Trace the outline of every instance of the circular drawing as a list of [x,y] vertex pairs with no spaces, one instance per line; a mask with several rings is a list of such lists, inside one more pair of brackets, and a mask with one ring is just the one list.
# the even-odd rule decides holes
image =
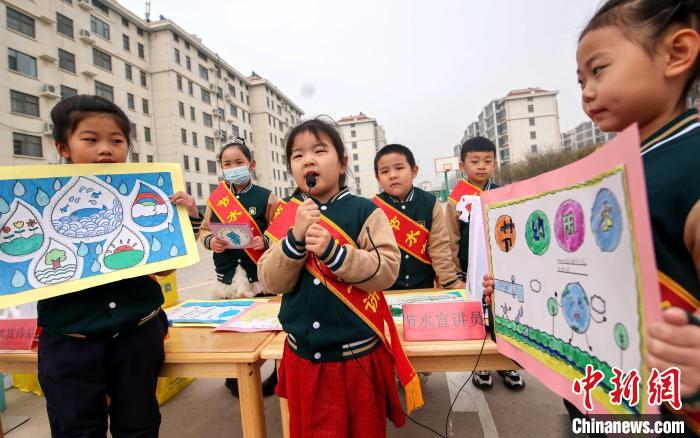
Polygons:
[[579,249],[583,242],[585,232],[584,217],[582,208],[580,204],[570,199],[563,202],[557,210],[554,222],[554,226],[556,238],[559,245],[562,249],[568,252],[574,252]]
[[595,241],[602,251],[611,252],[615,250],[620,241],[622,230],[622,215],[620,207],[614,195],[609,189],[603,188],[597,193],[593,206],[591,214],[591,228],[595,237]]
[[547,216],[540,210],[535,210],[530,215],[527,220],[525,233],[527,245],[535,255],[543,255],[547,250],[550,243],[550,226]]
[[584,290],[579,283],[568,283],[561,295],[562,306],[566,322],[571,327],[573,331],[580,334],[586,331],[590,323],[590,307],[588,298]]
[[515,225],[511,217],[507,215],[502,215],[497,220],[495,228],[495,236],[498,247],[504,252],[510,252],[515,245],[516,239],[516,232]]

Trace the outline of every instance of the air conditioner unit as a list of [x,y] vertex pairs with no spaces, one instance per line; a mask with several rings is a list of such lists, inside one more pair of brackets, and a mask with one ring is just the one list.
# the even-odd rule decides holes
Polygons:
[[91,5],[90,0],[77,0],[77,4],[82,8],[86,10],[92,10],[93,8],[92,3]]
[[43,55],[42,53],[39,57],[45,61],[49,62],[54,63],[58,61],[58,59],[54,54],[50,53],[44,53]]
[[58,86],[51,84],[43,84],[42,89],[41,95],[45,97],[54,98],[60,98],[60,91]]
[[226,137],[226,132],[223,130],[217,129],[216,131],[215,129],[214,135],[216,138],[225,139]]
[[235,98],[236,97],[232,94],[229,93],[225,94],[225,99],[228,101],[233,101]]
[[53,131],[54,125],[51,123],[45,123],[44,126],[44,134],[47,135],[53,135]]
[[209,89],[212,91],[216,91],[217,89],[215,84],[214,83],[210,83],[209,85]]
[[80,32],[80,38],[85,41],[92,44],[94,42],[94,38],[90,31],[89,31],[85,29],[81,29]]
[[213,109],[212,112],[212,116],[218,118],[220,118],[222,115],[219,111],[218,109]]

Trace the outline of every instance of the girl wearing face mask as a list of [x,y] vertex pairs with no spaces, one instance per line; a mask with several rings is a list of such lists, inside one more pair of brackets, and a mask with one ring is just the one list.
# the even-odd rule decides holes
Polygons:
[[[224,174],[224,180],[210,196],[201,227],[199,239],[206,248],[212,250],[217,277],[216,298],[224,299],[237,298],[251,298],[267,290],[258,280],[257,271],[257,261],[269,244],[263,234],[273,216],[278,200],[270,191],[262,187],[252,184],[250,172],[254,170],[256,164],[249,149],[242,138],[236,137],[223,146],[218,158]],[[211,222],[218,223],[249,223],[257,235],[252,239],[250,248],[240,249],[227,249],[224,240],[218,238],[213,235],[209,226]]]

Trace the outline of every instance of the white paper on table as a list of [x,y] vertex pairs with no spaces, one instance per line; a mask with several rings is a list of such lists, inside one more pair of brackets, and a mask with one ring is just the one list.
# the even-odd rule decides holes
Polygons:
[[468,290],[470,294],[470,300],[478,301],[482,301],[483,291],[482,280],[484,275],[488,273],[488,268],[486,242],[484,231],[481,201],[479,196],[470,196],[471,206],[471,210],[469,224],[469,238],[468,261],[467,280]]

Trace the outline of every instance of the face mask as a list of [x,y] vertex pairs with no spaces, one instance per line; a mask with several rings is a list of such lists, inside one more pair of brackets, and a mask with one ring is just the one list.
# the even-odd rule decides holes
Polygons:
[[250,180],[250,175],[249,170],[247,166],[238,166],[240,167],[231,168],[224,170],[224,178],[229,182],[236,185],[242,185],[246,183]]

